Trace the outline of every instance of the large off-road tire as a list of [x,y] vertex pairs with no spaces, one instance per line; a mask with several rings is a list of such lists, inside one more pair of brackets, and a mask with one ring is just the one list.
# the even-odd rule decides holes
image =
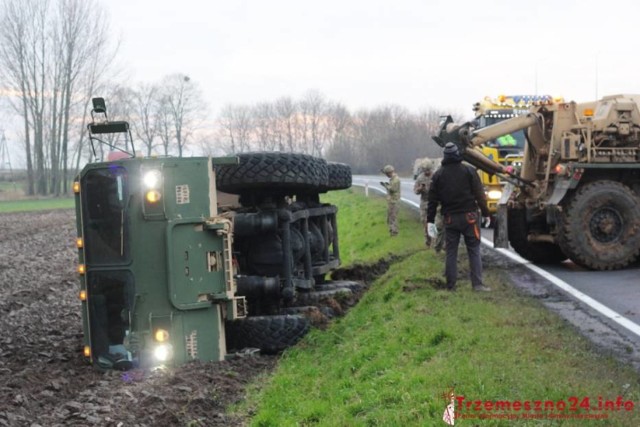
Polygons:
[[321,186],[321,192],[336,190],[347,189],[352,186],[352,175],[351,168],[349,165],[341,163],[329,162],[328,165],[328,178],[326,186]]
[[514,250],[522,257],[534,263],[541,264],[556,264],[568,259],[558,244],[547,242],[531,242],[527,240],[528,232],[528,228],[526,220],[526,212],[522,209],[508,209],[508,236],[509,242]]
[[640,252],[640,197],[628,187],[618,182],[603,180],[586,184],[575,193],[563,207],[562,223],[559,235],[560,244],[564,251],[575,263],[594,270],[609,270],[623,268],[635,260]]
[[254,190],[297,191],[306,191],[326,185],[328,178],[328,167],[326,161],[322,159],[303,154],[274,152],[238,153],[239,165],[216,165],[216,187],[221,191],[234,194],[240,194]]
[[277,353],[295,344],[309,331],[310,323],[306,317],[299,315],[277,315],[273,316],[261,316],[249,317],[226,322],[226,340],[228,349],[233,350],[240,350],[244,348],[259,348],[263,353],[272,354]]

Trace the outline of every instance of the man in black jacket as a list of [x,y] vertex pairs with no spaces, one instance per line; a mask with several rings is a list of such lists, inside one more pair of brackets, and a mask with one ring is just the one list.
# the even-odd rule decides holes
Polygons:
[[438,205],[440,203],[445,227],[446,262],[445,273],[448,289],[455,290],[457,278],[457,263],[458,245],[462,234],[467,250],[470,267],[470,276],[473,289],[477,291],[491,291],[482,282],[482,263],[480,253],[480,219],[478,215],[478,208],[482,212],[483,222],[488,222],[490,213],[487,206],[485,194],[477,173],[473,168],[462,163],[462,157],[456,145],[452,143],[446,143],[444,151],[444,156],[441,168],[433,175],[428,194],[427,220],[429,229],[434,230],[434,222]]

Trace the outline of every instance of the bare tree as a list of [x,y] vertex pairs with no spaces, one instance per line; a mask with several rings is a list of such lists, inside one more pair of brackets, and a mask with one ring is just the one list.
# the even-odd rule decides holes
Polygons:
[[219,122],[221,127],[220,134],[220,138],[223,142],[224,149],[228,153],[239,153],[249,151],[251,147],[251,137],[253,130],[253,119],[250,107],[244,105],[238,106],[230,105],[226,105],[222,110],[219,117]]
[[275,151],[282,147],[282,140],[283,136],[279,131],[278,117],[274,114],[274,106],[270,103],[259,103],[254,109],[254,119],[256,130],[256,138],[255,145],[257,149],[267,151]]
[[196,128],[203,117],[205,112],[205,105],[202,98],[201,92],[197,85],[191,80],[189,76],[182,74],[173,74],[164,78],[162,82],[161,110],[169,115],[174,142],[178,152],[178,156],[182,157],[184,148],[188,143]]
[[[76,95],[82,90],[80,85],[84,76],[93,71],[93,67],[97,62],[104,72],[117,50],[109,48],[109,22],[104,11],[95,0],[59,0],[54,23],[54,46],[59,46],[58,50],[60,54],[52,59],[57,69],[61,69],[61,79],[58,85],[53,85],[53,94],[60,94],[60,104],[59,109],[53,108],[54,116],[59,115],[58,126],[55,120],[52,129],[59,129],[59,133],[53,132],[52,144],[57,144],[59,156],[56,166],[52,157],[52,171],[62,170],[62,175],[60,179],[53,174],[51,186],[54,194],[66,193],[69,177],[68,165],[69,161],[68,149],[69,145],[70,123]],[[62,189],[58,188],[61,180]]]
[[22,1],[18,0],[7,0],[2,4],[0,32],[0,71],[6,85],[16,94],[17,102],[11,100],[13,108],[24,120],[25,151],[27,155],[28,194],[46,194],[45,157],[43,142],[44,128],[43,124],[45,101],[45,81],[48,73],[45,55],[48,50],[45,25],[49,2],[33,0]]
[[16,94],[11,103],[24,122],[25,149],[29,181],[28,193],[44,194],[49,191],[55,194],[67,191],[69,157],[68,153],[70,126],[75,106],[82,105],[77,103],[76,96],[80,90],[79,83],[86,73],[90,73],[98,56],[107,64],[110,58],[105,49],[107,42],[107,21],[98,3],[94,0],[4,0],[0,7],[0,71],[5,84]]
[[315,90],[311,90],[305,95],[300,103],[300,112],[302,117],[304,133],[303,138],[304,151],[312,155],[321,156],[322,154],[324,142],[324,133],[322,127],[326,118],[327,102],[322,94]]
[[132,125],[136,138],[141,141],[145,148],[147,157],[151,155],[156,143],[156,139],[159,135],[159,131],[160,127],[158,110],[159,106],[159,86],[152,84],[148,84],[140,83],[133,92],[132,108],[135,112],[135,118]]
[[[275,101],[275,109],[278,119],[280,134],[285,133],[283,138],[286,143],[286,150],[290,152],[295,152],[296,138],[295,134],[297,109],[296,105],[290,97],[282,97]],[[284,143],[280,142],[278,147],[280,151],[285,151]]]

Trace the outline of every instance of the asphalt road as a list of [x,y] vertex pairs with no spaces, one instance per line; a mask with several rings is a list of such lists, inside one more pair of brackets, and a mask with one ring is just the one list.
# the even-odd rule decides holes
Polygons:
[[[539,271],[539,275],[552,282],[564,282],[576,290],[616,313],[610,314],[610,318],[618,316],[618,325],[622,324],[626,333],[634,342],[640,338],[640,265],[637,264],[630,268],[614,271],[591,271],[578,266],[569,261],[556,266],[536,266],[531,269]],[[369,191],[384,192],[379,181],[387,181],[383,174],[375,176],[353,176],[353,184],[357,186],[368,186]],[[401,179],[402,187],[401,192],[404,202],[416,207],[419,203],[419,197],[413,193],[413,179]],[[490,244],[492,240],[492,230],[484,229],[483,234],[483,241]],[[569,291],[568,295],[583,302],[588,299]],[[518,258],[514,251],[509,249],[509,253]],[[566,289],[562,290],[567,293]]]

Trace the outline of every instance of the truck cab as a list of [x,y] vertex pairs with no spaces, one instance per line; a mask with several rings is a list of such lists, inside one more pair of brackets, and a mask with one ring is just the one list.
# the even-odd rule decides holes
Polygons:
[[[475,117],[472,122],[475,128],[479,129],[494,125],[502,121],[528,113],[530,107],[533,103],[551,99],[548,95],[500,95],[494,98],[488,96],[473,106]],[[526,140],[524,130],[519,130],[498,137],[489,141],[480,148],[482,152],[488,159],[493,160],[505,166],[510,166],[516,169],[520,169]],[[490,212],[495,215],[505,182],[496,175],[479,170],[480,179],[484,187]]]
[[212,158],[128,158],[115,161],[92,163],[86,166],[75,180],[75,190],[81,283],[81,294],[86,356],[103,368],[127,368],[132,365],[174,362],[179,364],[189,360],[222,360],[226,354],[224,322],[243,316],[244,299],[235,295],[236,289],[230,257],[232,233],[232,222],[218,215]]

